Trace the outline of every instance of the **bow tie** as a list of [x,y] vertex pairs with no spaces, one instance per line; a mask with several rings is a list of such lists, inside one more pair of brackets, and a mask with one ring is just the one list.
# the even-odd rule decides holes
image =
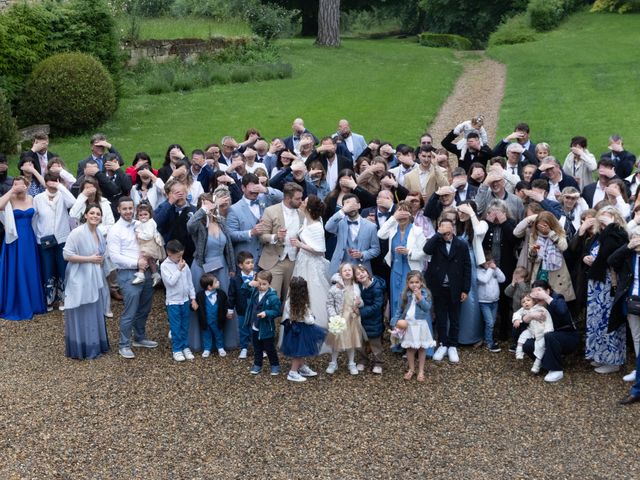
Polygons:
[[250,203],[251,206],[258,205],[259,205],[259,202],[256,198],[255,200],[251,200]]
[[378,211],[377,215],[380,217],[389,217],[390,215],[390,213],[388,212],[385,213],[385,212]]
[[242,278],[244,282],[249,282],[253,280],[253,275],[244,275],[243,273]]
[[357,225],[360,223],[356,220],[353,221],[349,220],[347,221],[348,225]]
[[293,139],[295,141],[299,141],[300,139],[300,137],[298,136],[294,136]]

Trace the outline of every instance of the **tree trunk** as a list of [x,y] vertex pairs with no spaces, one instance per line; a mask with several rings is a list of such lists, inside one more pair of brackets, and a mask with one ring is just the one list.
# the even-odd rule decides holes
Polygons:
[[336,47],[340,46],[340,0],[319,0],[318,19],[318,35],[315,44],[321,46]]

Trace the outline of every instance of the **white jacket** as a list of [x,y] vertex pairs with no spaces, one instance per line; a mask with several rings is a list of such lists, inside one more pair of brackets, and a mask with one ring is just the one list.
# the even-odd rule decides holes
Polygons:
[[485,269],[480,267],[477,269],[478,291],[478,299],[480,303],[489,303],[498,302],[500,295],[500,289],[499,284],[505,281],[506,279],[503,273],[499,268],[493,269]]
[[578,164],[576,164],[573,152],[568,153],[562,168],[564,174],[574,177],[578,182],[581,191],[585,186],[595,182],[593,177],[593,173],[597,168],[597,162],[595,156],[585,149],[585,155]]
[[[407,238],[406,246],[409,251],[407,258],[409,265],[412,270],[417,270],[422,271],[424,266],[424,261],[426,258],[423,248],[426,242],[426,238],[421,228],[414,225],[411,229]],[[394,216],[390,216],[388,220],[381,226],[377,234],[378,238],[383,240],[388,239],[391,241],[398,231],[398,223]],[[389,249],[384,258],[386,263],[390,266],[392,265],[392,258],[391,245],[389,245]]]

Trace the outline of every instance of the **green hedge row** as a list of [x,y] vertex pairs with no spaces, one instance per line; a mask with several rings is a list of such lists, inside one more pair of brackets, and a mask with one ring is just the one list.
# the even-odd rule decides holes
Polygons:
[[468,50],[472,49],[472,42],[468,39],[462,36],[453,34],[440,34],[425,32],[418,35],[418,40],[421,45],[429,47],[443,47],[464,50]]

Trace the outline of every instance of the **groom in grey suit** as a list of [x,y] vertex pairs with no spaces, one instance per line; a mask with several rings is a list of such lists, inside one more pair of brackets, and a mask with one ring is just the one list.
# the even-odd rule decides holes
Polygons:
[[337,235],[337,244],[329,266],[329,275],[331,276],[337,272],[341,263],[362,264],[371,274],[371,260],[380,254],[380,248],[376,225],[371,222],[360,217],[359,213],[360,207],[360,202],[357,196],[353,194],[346,194],[343,198],[343,208],[329,219],[325,227],[326,231]]
[[258,236],[267,231],[261,221],[265,208],[278,203],[282,201],[283,195],[280,191],[262,186],[256,175],[248,173],[243,176],[242,183],[243,197],[237,202],[231,206],[227,218],[227,225],[236,254],[243,250],[251,253],[256,263],[260,257],[262,246]]

